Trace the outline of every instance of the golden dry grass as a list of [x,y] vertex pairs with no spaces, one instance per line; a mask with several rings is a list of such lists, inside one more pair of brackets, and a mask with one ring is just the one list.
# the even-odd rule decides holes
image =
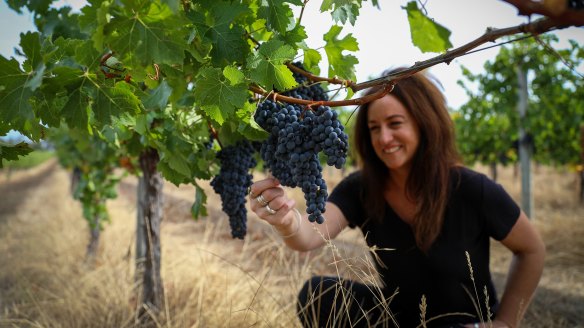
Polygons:
[[[80,205],[69,197],[69,174],[49,162],[38,168],[12,174],[9,180],[0,173],[0,327],[135,327],[135,310],[133,261],[135,220],[135,182],[129,178],[119,187],[120,197],[108,203],[112,219],[103,232],[97,266],[87,266],[83,261],[89,230],[81,215]],[[209,216],[196,221],[190,219],[189,209],[194,193],[191,187],[166,185],[165,219],[162,226],[162,273],[166,294],[166,318],[158,324],[162,327],[299,327],[295,312],[296,293],[305,280],[314,274],[335,274],[365,281],[375,281],[376,277],[361,234],[355,230],[343,232],[341,236],[321,250],[305,253],[294,252],[284,247],[274,231],[250,215],[248,233],[245,241],[231,239],[226,217],[220,210],[218,197],[209,191]],[[524,327],[581,327],[584,320],[584,223],[584,207],[578,205],[576,197],[576,174],[540,167],[534,175],[535,223],[541,231],[547,244],[548,256],[542,282],[524,323]],[[501,289],[510,257],[503,248],[493,245],[493,270],[497,284]],[[514,177],[511,168],[500,171],[500,181],[515,199],[519,199],[520,180]],[[325,177],[331,187],[341,178],[336,172],[326,172]],[[298,202],[302,205],[302,196],[293,190]],[[208,183],[201,183],[208,190]]]

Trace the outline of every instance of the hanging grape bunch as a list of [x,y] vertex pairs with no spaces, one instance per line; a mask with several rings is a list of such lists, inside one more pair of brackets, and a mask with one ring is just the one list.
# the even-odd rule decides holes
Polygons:
[[216,193],[220,195],[222,203],[222,209],[228,216],[233,238],[243,239],[246,234],[247,224],[247,214],[246,203],[247,189],[251,185],[253,176],[248,172],[258,164],[253,156],[255,152],[254,145],[245,140],[232,145],[224,147],[216,154],[220,162],[220,172],[211,180],[211,185]]
[[[319,153],[323,152],[326,156],[328,165],[340,168],[345,164],[348,148],[348,136],[344,131],[344,127],[338,119],[337,112],[326,106],[319,106],[315,109],[294,104],[278,103],[270,100],[266,100],[258,105],[254,118],[257,124],[271,134],[261,145],[260,154],[263,161],[274,177],[278,179],[282,185],[290,187],[299,187],[303,192],[306,203],[309,222],[324,223],[323,215],[328,194],[327,187],[322,175],[322,167],[319,160]],[[329,100],[320,84],[306,85],[310,82],[304,75],[294,74],[295,79],[302,86],[282,95],[309,100]],[[301,64],[295,63],[297,67],[304,69]]]

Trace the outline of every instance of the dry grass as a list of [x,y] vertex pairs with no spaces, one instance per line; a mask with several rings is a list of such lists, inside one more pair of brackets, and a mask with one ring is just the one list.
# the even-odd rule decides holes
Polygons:
[[[135,188],[132,180],[127,180],[120,188],[120,197],[108,204],[113,219],[102,234],[97,266],[87,266],[83,262],[88,233],[88,228],[81,215],[80,205],[69,197],[67,172],[48,165],[0,180],[0,323],[0,327],[135,327],[135,310],[133,261],[135,218]],[[166,318],[159,322],[161,327],[299,327],[295,312],[296,293],[305,280],[314,274],[335,274],[369,282],[377,280],[361,234],[355,230],[343,232],[339,238],[320,250],[307,253],[294,252],[285,248],[275,233],[266,225],[253,217],[249,218],[248,236],[245,241],[231,239],[226,217],[220,210],[218,197],[209,192],[209,216],[196,221],[190,219],[189,208],[194,192],[190,187],[166,185],[165,220],[162,225],[163,277],[166,294]],[[543,234],[549,252],[541,285],[525,321],[525,327],[581,327],[584,320],[584,225],[580,222],[584,216],[584,208],[576,204],[576,175],[541,167],[534,176],[535,223]],[[501,288],[510,257],[501,247],[493,245],[493,269],[497,285]],[[514,178],[511,168],[500,171],[500,181],[515,199],[519,199],[519,179]],[[326,172],[325,176],[331,187],[339,181],[339,174]],[[294,191],[297,201],[302,205],[302,196]]]

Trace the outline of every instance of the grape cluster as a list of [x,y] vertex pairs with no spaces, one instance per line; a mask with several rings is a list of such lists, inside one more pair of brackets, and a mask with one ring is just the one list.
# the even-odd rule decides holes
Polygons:
[[325,210],[325,205],[328,195],[326,183],[322,177],[322,167],[320,163],[318,153],[323,152],[327,157],[327,164],[340,168],[345,164],[348,147],[348,138],[341,123],[338,119],[337,113],[327,106],[320,106],[315,110],[291,104],[280,104],[267,99],[259,105],[254,117],[259,126],[270,133],[269,137],[264,141],[260,150],[261,157],[265,164],[282,185],[290,187],[300,187],[304,193],[309,221],[320,223],[325,222],[322,214]]
[[221,149],[217,154],[221,166],[219,174],[214,177],[211,182],[214,191],[220,195],[222,203],[222,210],[228,215],[233,238],[243,239],[246,233],[247,214],[246,203],[247,189],[251,185],[253,176],[249,172],[250,169],[255,167],[257,163],[253,156],[256,151],[257,145],[244,140],[233,145],[227,146]]

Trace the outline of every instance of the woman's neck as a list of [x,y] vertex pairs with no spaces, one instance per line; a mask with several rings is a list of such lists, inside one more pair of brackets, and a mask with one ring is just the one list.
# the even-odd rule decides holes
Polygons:
[[395,189],[401,192],[405,193],[406,185],[408,178],[409,174],[409,170],[391,170],[389,177],[389,186],[391,189]]

